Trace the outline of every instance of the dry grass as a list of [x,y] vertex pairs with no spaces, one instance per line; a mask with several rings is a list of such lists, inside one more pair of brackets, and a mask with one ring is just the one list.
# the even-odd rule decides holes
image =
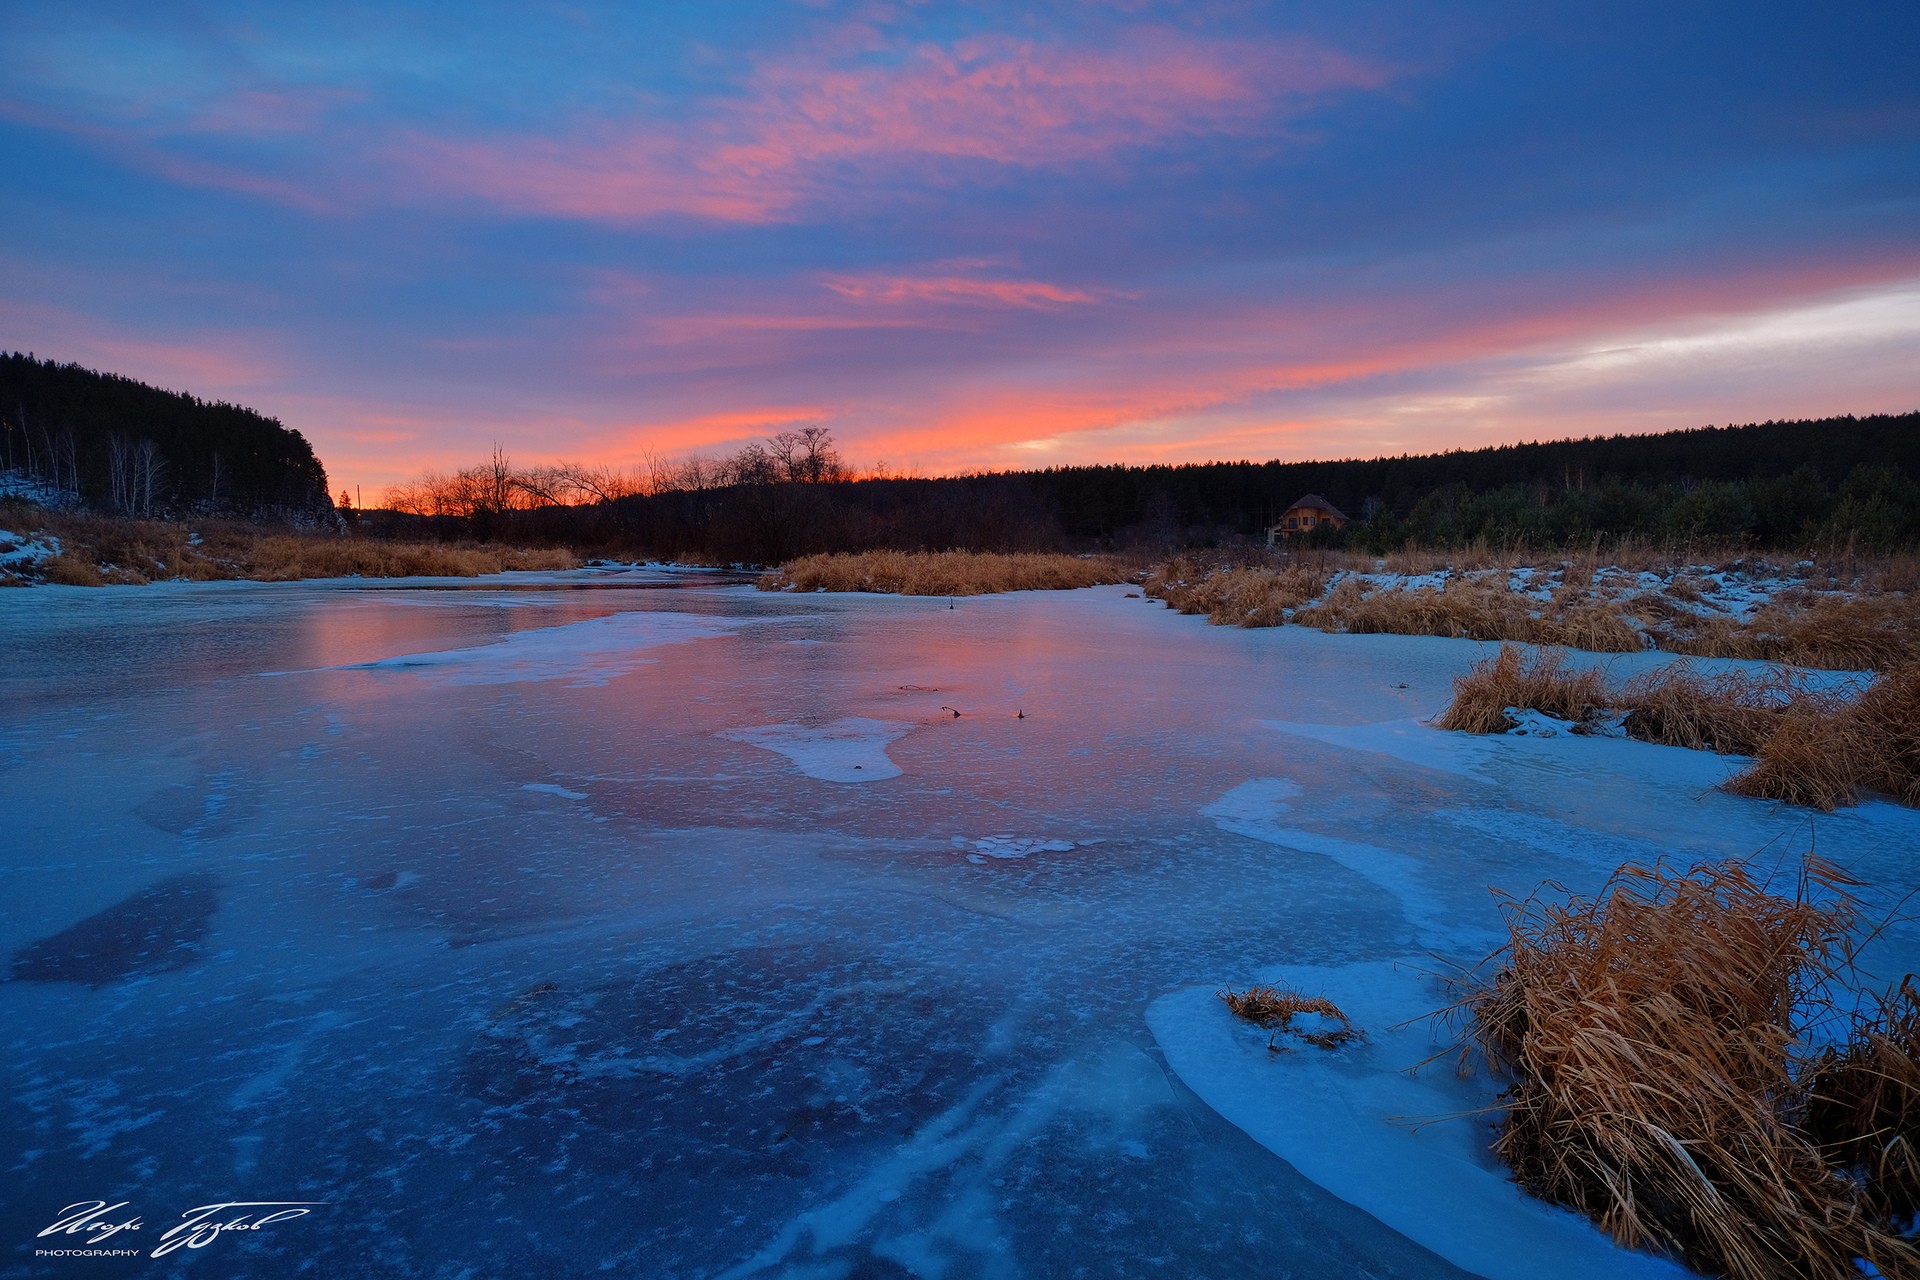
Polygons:
[[1840,699],[1815,692],[1783,670],[1761,673],[1727,672],[1703,675],[1690,662],[1683,661],[1635,675],[1611,702],[1627,711],[1623,726],[1629,736],[1643,741],[1725,754],[1754,755],[1772,736],[1784,716],[1800,708],[1817,713],[1829,711]]
[[[1228,988],[1216,993],[1234,1015],[1267,1030],[1289,1033],[1320,1048],[1333,1048],[1358,1038],[1360,1033],[1338,1007],[1325,997],[1308,997],[1290,988],[1256,985],[1239,994]],[[1294,1019],[1303,1015],[1311,1016],[1314,1022],[1308,1027],[1294,1027]],[[1270,1049],[1279,1047],[1270,1042]]]
[[1911,994],[1897,1016],[1864,1025],[1851,1048],[1807,1070],[1797,1056],[1806,1016],[1823,1008],[1831,982],[1846,970],[1854,907],[1845,894],[1852,882],[1832,867],[1810,860],[1794,895],[1776,894],[1735,863],[1697,867],[1683,874],[1659,866],[1622,868],[1597,898],[1508,904],[1509,939],[1495,980],[1470,1001],[1476,1043],[1490,1063],[1512,1081],[1507,1115],[1495,1150],[1531,1193],[1584,1213],[1624,1244],[1673,1254],[1699,1270],[1750,1279],[1855,1275],[1854,1258],[1867,1258],[1885,1274],[1913,1275],[1920,1258],[1894,1223],[1912,1202],[1911,1122],[1916,1104]]
[[[1634,652],[1649,647],[1691,656],[1766,660],[1824,669],[1879,670],[1920,658],[1920,556],[1887,557],[1869,563],[1777,564],[1736,556],[1686,567],[1669,553],[1643,547],[1628,555],[1584,552],[1553,561],[1480,547],[1457,552],[1404,551],[1379,559],[1334,551],[1177,557],[1152,571],[1144,590],[1184,613],[1205,614],[1212,623],[1257,627],[1295,622],[1332,632],[1418,634],[1572,647],[1597,652]],[[1719,602],[1709,568],[1753,581],[1794,583],[1744,619]],[[1341,574],[1448,575],[1439,585],[1387,583]],[[1511,589],[1508,578],[1518,572],[1554,589],[1549,599]],[[1664,584],[1650,590],[1637,573],[1664,574]]]
[[1116,558],[1040,553],[916,552],[878,551],[861,553],[812,555],[798,559],[758,579],[762,590],[867,592],[929,596],[966,596],[1013,591],[1070,589],[1129,581],[1135,574],[1133,567]]
[[1803,1128],[1820,1145],[1828,1163],[1853,1171],[1863,1185],[1869,1207],[1875,1215],[1895,1222],[1920,1212],[1920,994],[1909,974],[1892,996],[1879,999],[1874,1013],[1854,1016],[1851,1035],[1843,1046],[1820,1053],[1805,1076],[1807,1101]]
[[286,580],[357,575],[368,577],[448,576],[467,577],[508,570],[573,568],[580,562],[571,552],[554,549],[531,550],[480,544],[393,542],[225,522],[183,523],[113,519],[14,506],[0,508],[0,526],[58,537],[62,551],[40,569],[46,582],[81,586],[140,584],[158,580]]
[[1142,585],[1145,595],[1163,600],[1182,614],[1205,614],[1211,624],[1250,627],[1282,626],[1289,613],[1319,596],[1325,590],[1330,571],[1315,563],[1229,565],[1211,566],[1191,558],[1179,558],[1152,571]]
[[259,539],[248,558],[246,577],[271,580],[348,576],[381,577],[439,576],[468,577],[513,570],[554,570],[578,567],[579,559],[570,552],[556,549],[524,549],[471,544],[395,543],[358,539],[325,539],[294,535],[279,535]]
[[1629,737],[1654,743],[1755,757],[1753,764],[1725,784],[1734,793],[1828,810],[1857,801],[1863,792],[1881,792],[1904,804],[1920,807],[1920,662],[1888,670],[1861,691],[1817,689],[1788,670],[1704,674],[1685,661],[1641,674],[1616,691],[1596,671],[1574,668],[1563,651],[1523,650],[1510,644],[1454,680],[1454,698],[1436,722],[1442,729],[1495,734],[1515,727],[1509,709],[1536,710],[1571,723],[1577,732],[1608,712],[1623,712],[1622,728]]
[[1920,662],[1911,662],[1882,674],[1854,700],[1805,700],[1788,708],[1757,751],[1755,763],[1727,784],[1733,792],[1828,810],[1855,802],[1863,791],[1883,792],[1908,805],[1920,806]]
[[1504,644],[1497,655],[1473,665],[1467,673],[1455,678],[1453,700],[1437,722],[1440,728],[1481,734],[1503,732],[1514,725],[1507,708],[1536,710],[1574,723],[1585,723],[1608,704],[1608,689],[1599,672],[1572,668],[1564,651],[1526,650]]

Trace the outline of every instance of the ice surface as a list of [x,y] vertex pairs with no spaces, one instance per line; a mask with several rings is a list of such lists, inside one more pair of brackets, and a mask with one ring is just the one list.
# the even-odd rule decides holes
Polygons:
[[565,680],[574,688],[601,686],[651,660],[645,653],[657,647],[732,634],[740,628],[740,622],[697,615],[665,613],[624,613],[515,634],[492,644],[448,650],[405,654],[352,665],[374,671],[406,671],[453,684],[492,684]]
[[1529,1197],[1512,1182],[1488,1153],[1496,1091],[1482,1078],[1463,1081],[1454,1075],[1451,1055],[1415,1074],[1408,1070],[1450,1046],[1424,1016],[1448,1002],[1448,992],[1423,975],[1430,959],[1410,957],[1333,967],[1298,966],[1257,975],[1333,1001],[1365,1037],[1331,1050],[1304,1044],[1279,1054],[1269,1048],[1270,1034],[1232,1020],[1211,988],[1194,988],[1162,997],[1148,1009],[1147,1019],[1173,1070],[1209,1104],[1311,1179],[1465,1270],[1495,1280],[1552,1274],[1587,1277],[1684,1277],[1686,1269],[1617,1247],[1583,1219]]
[[[608,567],[474,581],[163,584],[139,589],[0,591],[0,960],[0,1051],[13,1092],[0,1118],[0,1277],[39,1274],[23,1245],[74,1201],[128,1199],[155,1224],[216,1196],[326,1200],[314,1216],[194,1251],[194,1276],[738,1275],[1337,1275],[1580,1274],[1621,1261],[1590,1229],[1529,1208],[1476,1155],[1470,1121],[1407,1132],[1381,1116],[1476,1106],[1488,1082],[1392,1075],[1424,1054],[1384,1029],[1390,1013],[1441,1000],[1384,963],[1411,954],[1471,965],[1500,937],[1492,886],[1522,894],[1549,879],[1586,892],[1625,859],[1737,857],[1783,872],[1812,841],[1891,901],[1912,884],[1917,814],[1880,802],[1817,817],[1716,789],[1738,761],[1600,736],[1451,735],[1431,727],[1455,677],[1494,646],[1447,639],[1208,627],[1112,589],[943,600],[762,593],[696,573]],[[1370,1038],[1338,1058],[1270,1054],[1210,993],[1272,975],[1318,984],[1357,1014]],[[1902,918],[1862,958],[1888,983],[1915,965],[1920,939]],[[1453,1224],[1476,1216],[1518,1234],[1492,1259],[1460,1252]],[[1590,661],[1620,678],[1665,659],[1635,654]],[[178,1257],[140,1263],[141,1275],[185,1274]]]

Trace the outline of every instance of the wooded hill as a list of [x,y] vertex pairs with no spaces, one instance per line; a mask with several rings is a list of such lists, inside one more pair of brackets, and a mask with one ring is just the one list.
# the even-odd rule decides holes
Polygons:
[[1028,474],[1027,481],[1045,497],[1070,535],[1109,538],[1146,523],[1250,533],[1263,528],[1302,495],[1315,492],[1331,500],[1355,521],[1347,539],[1382,550],[1406,542],[1449,546],[1477,540],[1549,544],[1593,538],[1684,538],[1787,547],[1853,537],[1883,547],[1920,539],[1920,412],[1702,428],[1650,435],[1619,435],[1376,459],[1323,462],[1218,463],[1175,467],[1073,467]]
[[730,458],[686,466],[647,493],[511,511],[499,508],[427,522],[444,531],[562,543],[629,554],[770,563],[810,552],[871,549],[1079,550],[1220,545],[1264,541],[1264,529],[1304,493],[1326,496],[1353,518],[1346,530],[1321,529],[1304,539],[1307,546],[1335,543],[1383,553],[1409,544],[1448,549],[1477,543],[1542,550],[1629,541],[1774,550],[1889,550],[1920,545],[1920,414],[1789,422],[1529,444],[1372,460],[1077,467],[932,479],[840,479],[831,467],[816,481]]
[[41,494],[113,514],[147,516],[224,515],[304,523],[335,520],[325,471],[302,434],[248,408],[154,388],[129,378],[17,353],[0,353],[0,468],[32,483]]

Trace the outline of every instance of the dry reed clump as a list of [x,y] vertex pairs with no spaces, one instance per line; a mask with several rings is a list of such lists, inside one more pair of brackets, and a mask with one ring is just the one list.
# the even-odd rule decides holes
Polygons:
[[1654,630],[1661,648],[1695,656],[1774,660],[1805,667],[1841,670],[1881,670],[1920,659],[1920,597],[1913,594],[1817,595],[1798,591],[1767,602],[1746,622],[1680,612]]
[[1862,791],[1883,792],[1910,806],[1920,806],[1920,662],[1910,662],[1880,675],[1856,699],[1807,699],[1786,709],[1774,730],[1758,748],[1754,764],[1726,784],[1735,793],[1828,810],[1855,802]]
[[573,568],[580,562],[572,552],[558,549],[525,549],[479,544],[411,543],[311,533],[222,521],[193,525],[8,508],[4,516],[60,539],[61,553],[45,562],[38,571],[46,582],[79,586],[142,584],[158,580],[287,580],[322,577],[474,576],[508,570]]
[[1644,672],[1628,681],[1614,703],[1627,712],[1622,726],[1629,737],[1644,741],[1724,754],[1755,755],[1773,735],[1786,715],[1800,711],[1829,713],[1839,701],[1831,695],[1815,692],[1783,670],[1753,674],[1738,672],[1704,674],[1686,660]]
[[1807,1099],[1802,1127],[1820,1146],[1828,1162],[1852,1172],[1862,1186],[1870,1211],[1879,1218],[1896,1222],[1920,1213],[1920,994],[1909,974],[1892,996],[1878,999],[1873,1014],[1854,1014],[1851,1033],[1844,1044],[1821,1052],[1804,1076]]
[[1134,575],[1129,566],[1115,558],[1042,553],[918,552],[878,551],[813,555],[799,558],[760,578],[757,585],[764,590],[868,592],[931,596],[965,596],[1023,590],[1058,590],[1124,582]]
[[[1308,997],[1290,988],[1256,985],[1239,994],[1228,988],[1216,993],[1233,1014],[1266,1030],[1290,1033],[1320,1048],[1333,1048],[1359,1037],[1360,1033],[1334,1003],[1323,997]],[[1310,1027],[1295,1028],[1294,1018],[1309,1014],[1314,1020]]]
[[1536,710],[1577,724],[1587,722],[1610,702],[1606,684],[1598,672],[1573,668],[1562,651],[1524,649],[1504,644],[1496,656],[1474,664],[1467,673],[1454,679],[1454,698],[1437,723],[1440,728],[1481,734],[1503,732],[1515,726],[1507,708]]
[[1507,647],[1454,680],[1454,698],[1436,722],[1441,729],[1495,734],[1514,728],[1510,708],[1537,710],[1572,723],[1577,731],[1608,711],[1624,713],[1620,727],[1631,739],[1755,758],[1752,764],[1725,784],[1733,793],[1827,810],[1856,802],[1864,791],[1884,793],[1906,805],[1920,807],[1920,662],[1887,671],[1856,695],[1851,689],[1819,689],[1789,672],[1703,674],[1685,661],[1637,675],[1615,692],[1596,671],[1574,668],[1563,653]]
[[1330,575],[1316,564],[1244,565],[1202,566],[1195,562],[1178,560],[1154,571],[1142,585],[1145,595],[1163,600],[1182,614],[1205,614],[1210,624],[1255,628],[1283,626],[1290,612],[1321,595]]
[[1618,605],[1589,598],[1584,591],[1565,589],[1553,601],[1543,602],[1513,590],[1502,580],[1460,577],[1448,580],[1439,588],[1371,588],[1359,578],[1345,578],[1321,599],[1299,610],[1294,620],[1323,630],[1359,634],[1407,634],[1567,646],[1601,652],[1631,652],[1645,648],[1645,637],[1626,619]]
[[1849,1048],[1807,1065],[1799,1054],[1807,1018],[1829,1008],[1830,984],[1845,975],[1854,910],[1847,876],[1810,858],[1794,896],[1777,895],[1735,863],[1696,867],[1683,874],[1661,866],[1624,866],[1596,898],[1507,904],[1508,940],[1496,978],[1466,1004],[1474,1019],[1473,1038],[1490,1064],[1510,1079],[1508,1109],[1495,1150],[1529,1192],[1586,1214],[1624,1244],[1671,1253],[1697,1269],[1744,1279],[1855,1275],[1854,1258],[1865,1258],[1886,1274],[1914,1275],[1920,1256],[1894,1223],[1912,1204],[1911,1124],[1917,1104],[1911,995],[1895,1017],[1866,1024]]
[[468,577],[513,570],[556,570],[576,567],[580,561],[571,552],[555,549],[530,549],[431,543],[394,543],[357,539],[324,539],[287,534],[260,538],[247,553],[244,577],[277,581],[323,577],[396,577],[437,576]]

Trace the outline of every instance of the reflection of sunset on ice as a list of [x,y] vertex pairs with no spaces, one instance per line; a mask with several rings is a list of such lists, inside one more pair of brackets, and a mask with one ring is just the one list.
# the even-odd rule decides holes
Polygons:
[[[1671,1273],[1515,1190],[1487,1155],[1484,1118],[1406,1129],[1396,1118],[1476,1111],[1497,1086],[1447,1069],[1403,1074],[1446,1039],[1420,1016],[1448,1000],[1422,973],[1483,958],[1502,934],[1489,885],[1597,887],[1620,862],[1656,851],[1736,859],[1805,842],[1803,818],[1715,788],[1740,761],[1608,736],[1472,736],[1432,727],[1456,677],[1495,646],[1440,638],[1206,627],[1118,587],[948,599],[767,592],[683,572],[603,569],[419,588],[346,582],[164,586],[109,594],[37,589],[10,605],[5,742],[14,892],[40,907],[7,918],[9,1063],[24,1089],[3,1124],[30,1186],[76,1190],[50,1205],[9,1200],[6,1232],[26,1240],[96,1184],[171,1215],[175,1187],[328,1202],[305,1219],[216,1240],[203,1255],[396,1276],[471,1265],[696,1275],[867,1266],[877,1257],[1116,1272],[1149,1255],[1193,1276],[1361,1268],[1380,1275],[1535,1274],[1542,1256],[1597,1274]],[[1818,848],[1873,886],[1900,885],[1915,813],[1872,800],[1821,821]],[[1214,993],[1270,981],[1331,1000],[1363,1035],[1325,1042],[1236,1025]],[[1920,936],[1897,920],[1866,953],[1884,971],[1912,966]],[[1056,1225],[1092,1195],[1103,1215],[1063,1242]],[[1645,651],[1612,659],[1621,678],[1672,659]],[[647,590],[552,590],[565,582],[646,585]]]

